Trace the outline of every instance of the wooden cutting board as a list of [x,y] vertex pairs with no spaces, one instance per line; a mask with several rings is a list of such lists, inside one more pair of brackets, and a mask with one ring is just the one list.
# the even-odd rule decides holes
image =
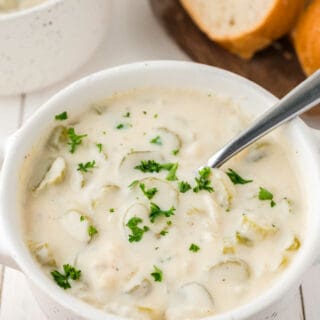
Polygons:
[[235,56],[208,39],[206,35],[199,30],[177,0],[150,0],[153,12],[160,21],[168,33],[185,52],[195,61],[215,66],[232,71],[245,77],[257,83],[271,92],[278,97],[282,97],[305,78],[289,39],[285,38],[278,41],[268,48],[260,52],[251,60],[247,61]]

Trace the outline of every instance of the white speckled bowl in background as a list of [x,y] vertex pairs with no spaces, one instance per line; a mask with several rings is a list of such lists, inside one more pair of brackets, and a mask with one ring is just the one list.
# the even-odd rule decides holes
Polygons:
[[40,89],[59,81],[65,78],[87,61],[101,43],[107,29],[110,20],[111,0],[46,0],[42,4],[20,11],[16,11],[0,15],[0,95],[8,95],[24,93]]

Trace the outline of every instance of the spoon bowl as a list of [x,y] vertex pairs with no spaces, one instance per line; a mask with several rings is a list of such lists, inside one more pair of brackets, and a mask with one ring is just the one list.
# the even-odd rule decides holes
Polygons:
[[242,150],[282,124],[307,111],[319,103],[320,103],[320,69],[291,91],[283,98],[254,122],[249,128],[245,130],[236,137],[230,141],[223,147],[216,152],[207,162],[207,166],[212,168],[219,167]]

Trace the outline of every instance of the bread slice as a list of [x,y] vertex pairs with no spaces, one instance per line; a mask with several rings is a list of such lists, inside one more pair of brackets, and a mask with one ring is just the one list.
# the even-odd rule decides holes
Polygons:
[[320,0],[314,0],[307,8],[301,16],[295,29],[293,33],[294,45],[299,59],[303,69],[307,76],[311,74],[320,68]]
[[211,39],[217,42],[230,51],[246,59],[251,58],[255,52],[266,47],[274,40],[286,34],[291,30],[304,7],[305,0],[180,0],[182,5],[202,31]]

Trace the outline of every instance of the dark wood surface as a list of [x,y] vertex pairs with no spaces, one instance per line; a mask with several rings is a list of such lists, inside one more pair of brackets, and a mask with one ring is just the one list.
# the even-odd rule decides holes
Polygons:
[[154,13],[167,32],[184,51],[195,61],[215,66],[232,71],[245,77],[257,83],[279,97],[281,97],[302,81],[305,79],[305,78],[289,39],[285,38],[278,41],[268,48],[256,54],[252,60],[248,61],[235,56],[208,39],[206,35],[199,30],[179,3],[179,0],[150,0],[151,6]]

